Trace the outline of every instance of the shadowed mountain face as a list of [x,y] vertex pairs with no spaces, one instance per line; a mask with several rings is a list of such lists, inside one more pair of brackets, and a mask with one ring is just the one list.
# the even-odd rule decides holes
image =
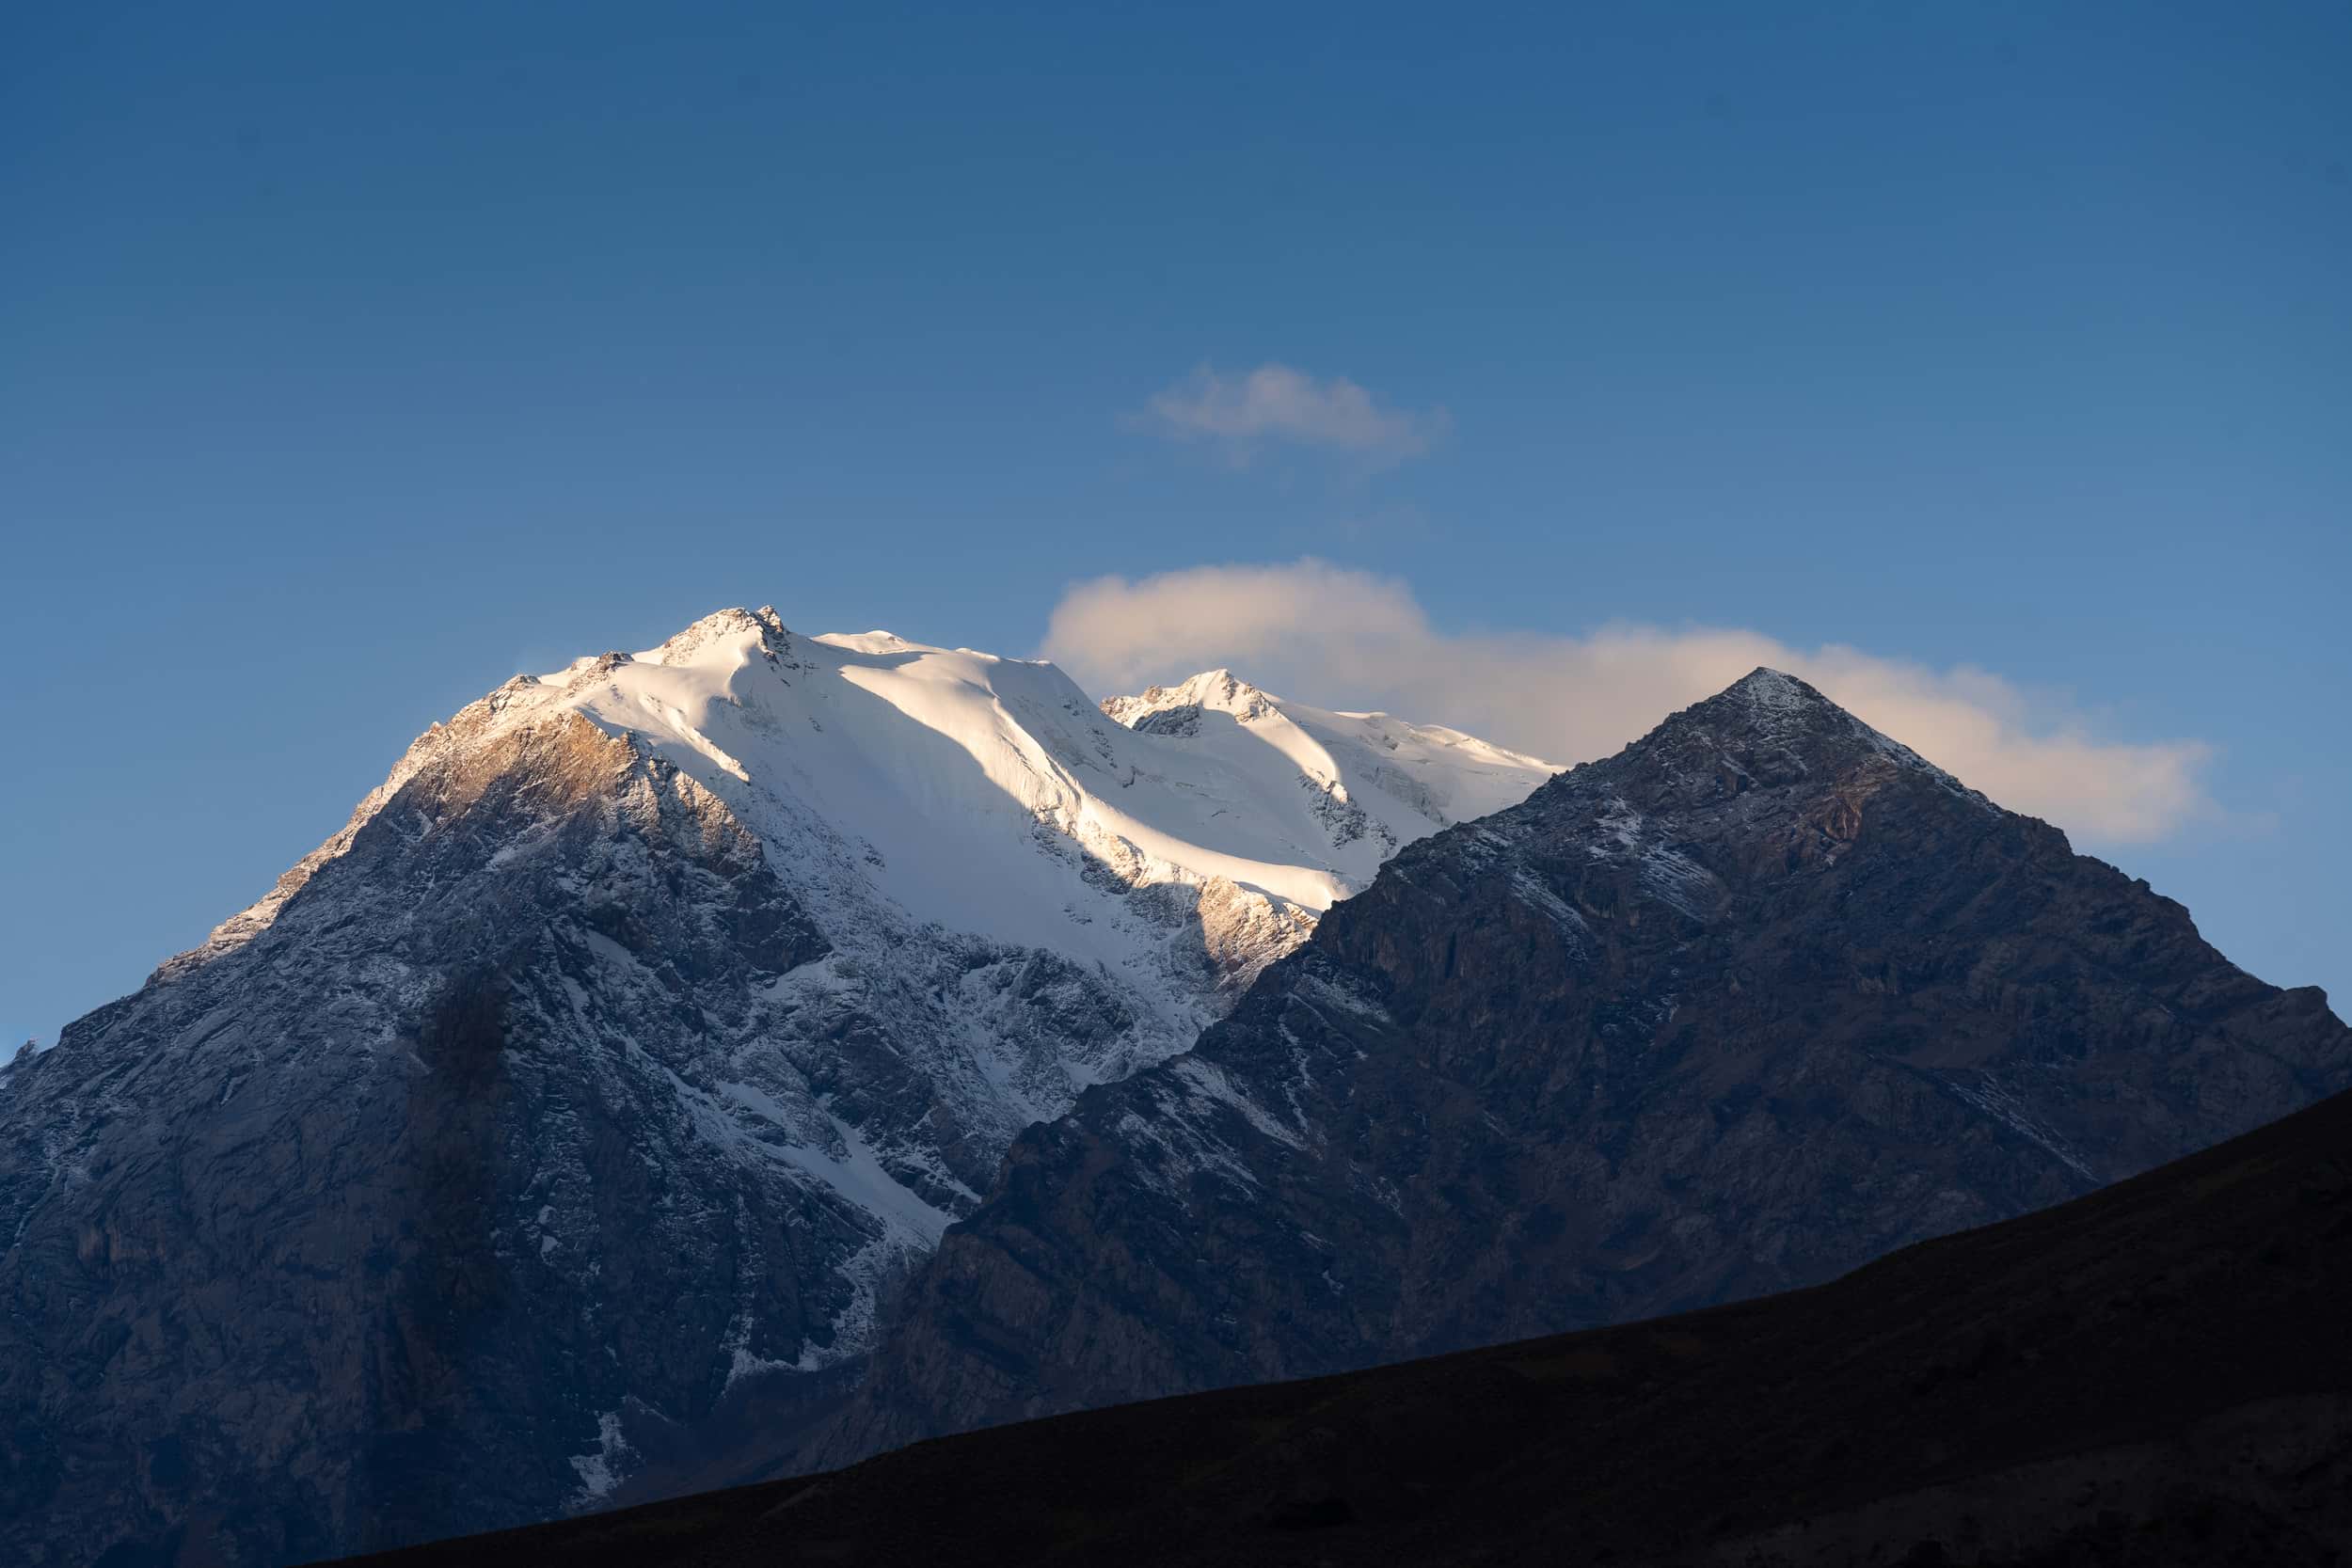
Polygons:
[[834,1463],[942,1432],[1188,1390],[1316,1374],[1705,1306],[1819,1282],[1909,1243],[2043,1208],[2282,1116],[2347,1083],[2352,1039],[2316,990],[2279,991],[2238,971],[2201,941],[2183,908],[2071,849],[2056,829],[2000,810],[1792,679],[1762,670],[1606,761],[1574,768],[1518,806],[1410,846],[1184,1055],[1105,1088],[1018,1139],[992,1193],[923,1268],[855,1405],[810,1457]]
[[2352,1541],[2352,1339],[2342,1329],[2352,1291],[2352,1098],[2340,1097],[2223,1147],[2042,1213],[1908,1249],[1827,1286],[1677,1318],[1500,1347],[1320,1380],[1235,1389],[1033,1422],[914,1447],[840,1472],[395,1555],[373,1568],[458,1568],[532,1560],[573,1568],[993,1562],[1277,1565],[1539,1563],[1764,1568],[1958,1563],[2087,1568],[2340,1562]]
[[[674,1083],[704,1052],[704,1032],[745,1018],[752,988],[825,953],[827,945],[724,808],[674,768],[571,715],[476,746],[440,742],[348,837],[287,878],[285,909],[253,939],[209,961],[183,960],[140,993],[79,1022],[65,1043],[10,1072],[0,1208],[13,1243],[0,1270],[0,1554],[12,1562],[282,1562],[358,1542],[413,1539],[477,1520],[547,1515],[594,1478],[565,1457],[596,1450],[596,1412],[708,1404],[751,1330],[820,1337],[848,1292],[829,1261],[866,1241],[856,1213],[708,1146]],[[631,1044],[580,1053],[556,1022],[580,1017]],[[598,952],[645,954],[634,984],[614,984]]]

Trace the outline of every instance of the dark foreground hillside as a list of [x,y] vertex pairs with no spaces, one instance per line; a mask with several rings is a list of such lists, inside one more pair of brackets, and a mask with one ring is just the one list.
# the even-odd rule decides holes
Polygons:
[[2272,1126],[2058,1208],[1908,1249],[1826,1286],[1704,1312],[1308,1381],[1129,1405],[921,1444],[841,1471],[364,1560],[406,1568],[494,1564],[1300,1563],[2314,1563],[2352,1561],[2352,1096],[2340,1096]]

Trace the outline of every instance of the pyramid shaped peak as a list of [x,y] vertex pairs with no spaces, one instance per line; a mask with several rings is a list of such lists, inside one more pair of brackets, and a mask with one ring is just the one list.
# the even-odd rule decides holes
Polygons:
[[1720,768],[1743,778],[1785,780],[1838,773],[1859,762],[1875,761],[1923,773],[1982,806],[1992,803],[1898,740],[1879,731],[1803,679],[1769,666],[1759,666],[1723,690],[1675,713],[1619,755],[1630,765],[1680,776]]
[[1761,736],[1867,729],[1859,720],[1805,680],[1769,666],[1759,666],[1725,689],[1668,719],[1668,727],[1687,720],[1717,732],[1747,734]]
[[1814,705],[1834,708],[1837,705],[1811,685],[1785,672],[1760,665],[1722,692],[1724,697],[1736,697],[1752,705],[1778,709],[1796,709]]

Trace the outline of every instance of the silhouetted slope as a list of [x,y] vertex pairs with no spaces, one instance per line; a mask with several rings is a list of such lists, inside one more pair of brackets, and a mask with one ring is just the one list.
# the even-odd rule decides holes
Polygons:
[[2284,1563],[2342,1561],[2352,1541],[2352,1097],[2340,1096],[2275,1125],[2057,1209],[1909,1248],[1829,1285],[1671,1319],[1524,1342],[1313,1381],[1228,1390],[1021,1424],[916,1446],[842,1471],[368,1560],[388,1568],[453,1568],[529,1560],[569,1564],[1202,1563]]

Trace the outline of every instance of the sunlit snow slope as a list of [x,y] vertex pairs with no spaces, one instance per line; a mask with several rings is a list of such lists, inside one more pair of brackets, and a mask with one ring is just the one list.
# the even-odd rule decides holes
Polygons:
[[1517,803],[1554,769],[1455,732],[1369,715],[1334,714],[1269,697],[1221,671],[1097,705],[1055,665],[912,643],[883,631],[793,640],[788,657],[771,658],[772,610],[711,616],[657,650],[585,660],[516,689],[509,711],[520,719],[561,705],[651,742],[733,805],[775,846],[797,845],[811,815],[852,849],[860,874],[918,922],[1121,965],[1136,956],[1124,924],[1104,907],[1138,884],[1226,882],[1279,909],[1316,912],[1364,885],[1393,849],[1447,824]]
[[1233,814],[1202,824],[1203,835],[1244,831],[1242,823],[1272,825],[1291,844],[1312,845],[1336,875],[1341,895],[1362,888],[1394,850],[1441,826],[1484,816],[1521,801],[1554,768],[1446,727],[1407,723],[1382,713],[1332,712],[1270,695],[1220,669],[1202,673],[1175,687],[1152,687],[1139,696],[1115,697],[1102,704],[1104,712],[1136,733],[1177,740],[1197,765],[1224,768],[1245,792]]

